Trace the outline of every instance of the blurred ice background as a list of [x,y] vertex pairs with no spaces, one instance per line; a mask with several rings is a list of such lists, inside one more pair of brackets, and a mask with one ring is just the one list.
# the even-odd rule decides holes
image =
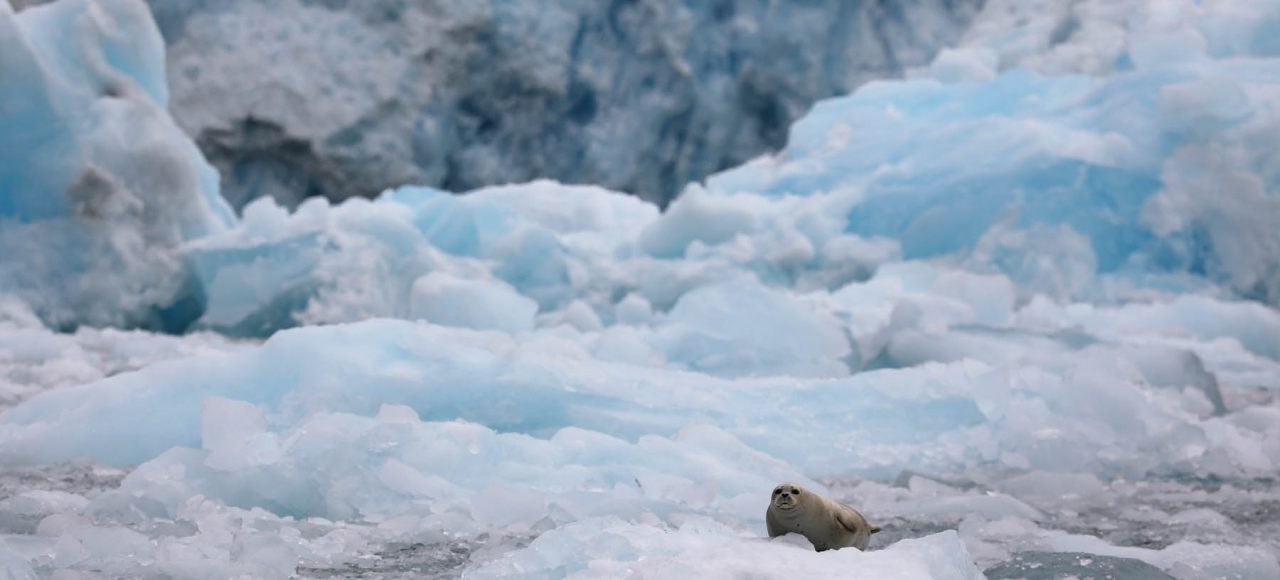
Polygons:
[[[6,0],[0,10],[0,416],[0,577],[738,577],[1015,578],[1280,578],[1280,3],[1242,0],[720,1],[527,2]],[[767,490],[788,479],[857,505],[885,528],[868,551],[813,552],[803,541],[764,538]]]

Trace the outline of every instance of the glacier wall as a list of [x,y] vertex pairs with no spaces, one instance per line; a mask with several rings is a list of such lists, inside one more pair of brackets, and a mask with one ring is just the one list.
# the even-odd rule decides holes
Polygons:
[[144,3],[131,0],[86,1],[78,0],[31,8],[16,14],[7,2],[0,4],[0,257],[0,292],[20,296],[50,325],[141,325],[178,330],[201,312],[177,247],[183,242],[225,229],[235,218],[219,194],[217,175],[165,111],[168,100],[162,39]]
[[[466,299],[458,308],[498,308],[516,329],[558,321],[609,326],[626,314],[712,317],[698,301],[716,290],[691,291],[746,276],[772,288],[833,291],[895,260],[941,260],[956,267],[1008,276],[1018,302],[1042,295],[1056,300],[1113,303],[1192,292],[1241,297],[1275,305],[1280,296],[1280,209],[1275,193],[1277,171],[1265,138],[1276,130],[1274,51],[1264,40],[1277,22],[1275,3],[1198,5],[992,2],[959,45],[899,81],[877,82],[817,105],[791,128],[786,150],[711,176],[704,187],[693,185],[661,215],[649,205],[598,189],[541,182],[482,189],[456,199],[433,189],[403,187],[372,202],[307,202],[292,214],[268,201],[248,206],[241,228],[194,243],[189,251],[209,304],[198,325],[234,334],[262,336],[292,324],[355,321],[371,316],[433,319],[429,303]],[[871,354],[845,348],[848,367],[860,368]],[[688,339],[671,337],[666,352],[689,356]],[[824,340],[815,353],[841,352],[840,340]],[[490,291],[474,291],[477,277],[498,285]],[[830,373],[826,362],[806,367],[805,373]],[[760,302],[788,313],[765,293]],[[446,280],[470,279],[471,291]],[[759,343],[760,352],[787,346]]]
[[[12,99],[45,107],[51,133],[98,115],[111,119],[122,102],[155,118],[126,121],[159,140],[132,139],[122,147],[120,127],[47,137],[18,126],[5,135],[20,156],[5,165],[6,243],[14,250],[2,283],[27,296],[41,318],[56,325],[117,324],[183,329],[191,324],[240,335],[264,335],[295,324],[352,321],[374,316],[430,319],[505,304],[493,323],[513,331],[570,319],[580,327],[611,326],[619,316],[658,314],[709,328],[718,284],[753,277],[767,288],[834,291],[897,259],[928,259],[1011,278],[1019,302],[1041,294],[1057,299],[1111,302],[1186,292],[1217,292],[1274,303],[1280,293],[1275,175],[1264,137],[1275,129],[1271,48],[1264,41],[1232,43],[1224,28],[1262,39],[1274,26],[1274,5],[1172,8],[1136,3],[1122,11],[1086,2],[1058,14],[1051,2],[1029,19],[1017,3],[993,2],[963,41],[902,81],[873,83],[849,95],[824,101],[792,126],[785,151],[712,176],[704,187],[694,185],[665,212],[602,189],[541,182],[484,189],[456,199],[432,189],[405,187],[371,202],[308,202],[292,213],[267,201],[249,206],[238,226],[216,195],[216,176],[158,108],[166,104],[158,38],[136,3],[112,3],[142,31],[123,40],[80,34],[120,82],[76,77],[54,86],[76,96],[71,107],[31,93],[18,65],[11,67]],[[32,74],[86,74],[96,64],[65,60],[66,48],[22,40],[51,57],[30,57]],[[90,2],[30,8],[11,20],[60,23],[43,15],[115,13]],[[857,368],[868,362],[856,349],[804,347],[821,354],[849,351],[844,367]],[[32,227],[68,238],[39,248]],[[161,11],[161,20],[190,32],[192,22]],[[46,283],[67,274],[80,276],[78,284]],[[797,372],[830,374],[822,363]],[[761,304],[774,304],[770,289],[757,295]],[[10,115],[11,123],[29,123],[36,116]],[[687,340],[669,336],[671,353]],[[779,329],[800,318],[782,314]],[[840,333],[830,320],[813,323]],[[1125,17],[1147,11],[1146,21]]]
[[413,183],[459,192],[483,186],[542,178],[599,185],[665,203],[687,183],[784,145],[788,125],[816,100],[848,92],[868,80],[899,74],[904,67],[926,63],[939,48],[957,40],[980,0],[932,0],[780,2],[757,0],[556,1],[536,2],[506,0],[382,2],[316,0],[192,2],[187,0],[149,0],[168,45],[173,114],[223,175],[223,193],[237,208],[258,195],[272,195],[291,208],[305,196],[373,196],[389,187]]

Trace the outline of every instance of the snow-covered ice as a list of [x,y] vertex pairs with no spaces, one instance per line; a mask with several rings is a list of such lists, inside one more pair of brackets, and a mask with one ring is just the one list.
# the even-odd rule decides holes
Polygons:
[[[267,197],[230,216],[203,161],[166,115],[160,43],[140,1],[65,0],[19,13],[0,3],[0,99],[39,110],[52,133],[0,132],[0,227],[0,405],[0,561],[0,569],[17,578],[73,573],[147,577],[432,576],[632,577],[842,576],[968,578],[1036,573],[1265,578],[1280,576],[1280,310],[1280,166],[1274,153],[1280,91],[1279,2],[989,2],[961,42],[903,80],[878,82],[819,104],[793,127],[787,149],[690,185],[667,210],[604,188],[540,181],[479,189],[461,197],[413,184],[338,204],[314,198],[289,211]],[[868,551],[815,552],[794,538],[765,539],[763,517],[769,488],[788,479],[855,504],[884,526]],[[99,172],[133,211],[88,215],[69,176]],[[97,142],[117,122],[164,141],[165,163]],[[0,128],[21,128],[30,114],[0,105]],[[178,337],[94,325],[198,330]],[[121,105],[148,120],[114,116]]]

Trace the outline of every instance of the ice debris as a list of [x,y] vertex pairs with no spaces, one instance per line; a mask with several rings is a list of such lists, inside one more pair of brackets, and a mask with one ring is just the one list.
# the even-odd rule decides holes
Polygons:
[[[240,399],[264,409],[267,425],[285,429],[320,411],[337,411],[373,415],[384,402],[406,405],[431,422],[464,419],[498,430],[547,437],[566,427],[580,427],[624,438],[673,433],[691,422],[709,422],[736,435],[752,447],[787,460],[808,474],[892,474],[902,468],[958,470],[994,463],[1014,469],[1065,469],[1116,475],[1167,472],[1231,475],[1264,474],[1275,470],[1280,436],[1271,406],[1222,407],[1221,388],[1237,389],[1257,386],[1204,383],[1200,374],[1173,380],[1159,372],[1164,366],[1185,364],[1203,343],[1184,342],[1181,349],[1145,346],[1149,339],[1134,331],[1132,343],[1104,341],[1086,334],[1038,334],[1020,329],[966,326],[976,313],[945,303],[918,309],[918,322],[895,329],[893,317],[862,338],[872,344],[888,337],[874,361],[898,360],[904,368],[885,368],[824,378],[803,378],[781,372],[739,377],[732,367],[721,375],[693,372],[661,355],[662,330],[633,329],[630,338],[560,326],[521,335],[390,320],[301,328],[279,333],[260,347],[157,364],[93,384],[47,391],[0,416],[0,458],[7,462],[52,462],[87,456],[113,463],[134,463],[153,458],[173,446],[199,446],[202,401],[212,396]],[[738,361],[765,369],[792,369],[811,360],[810,351],[788,356],[769,350],[766,356]],[[1244,377],[1275,370],[1276,362],[1235,347],[1231,360]],[[725,353],[750,354],[721,333]],[[929,336],[947,337],[946,348],[930,347]],[[846,351],[832,350],[826,362],[836,366]],[[611,354],[612,363],[594,355],[600,348]],[[825,330],[816,326],[804,332],[823,338]],[[903,310],[885,303],[881,310]]]

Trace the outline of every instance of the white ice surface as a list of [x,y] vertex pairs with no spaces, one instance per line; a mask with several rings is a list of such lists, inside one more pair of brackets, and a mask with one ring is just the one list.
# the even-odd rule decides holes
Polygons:
[[523,577],[530,578],[577,578],[623,577],[641,579],[688,578],[730,579],[748,577],[848,577],[949,580],[972,580],[984,578],[953,531],[917,539],[905,540],[881,551],[865,553],[847,549],[814,555],[810,546],[791,541],[789,537],[771,540],[755,536],[745,536],[713,520],[692,517],[673,528],[631,524],[614,519],[586,520],[558,528],[539,537],[531,545],[465,575],[470,579]]

